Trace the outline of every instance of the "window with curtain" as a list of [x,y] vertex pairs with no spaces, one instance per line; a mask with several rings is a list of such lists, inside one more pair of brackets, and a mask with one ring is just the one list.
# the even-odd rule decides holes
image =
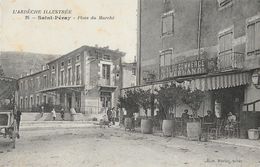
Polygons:
[[247,55],[249,56],[255,54],[260,54],[260,18],[256,20],[252,22],[250,22],[247,26]]

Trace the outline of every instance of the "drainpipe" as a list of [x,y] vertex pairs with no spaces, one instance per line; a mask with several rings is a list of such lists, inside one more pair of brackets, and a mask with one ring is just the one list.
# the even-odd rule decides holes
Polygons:
[[141,0],[138,0],[138,16],[137,14],[138,20],[138,31],[137,35],[138,37],[137,41],[138,39],[137,44],[138,45],[137,48],[138,48],[137,55],[138,55],[137,60],[138,70],[137,85],[141,85]]
[[199,12],[198,25],[198,34],[197,32],[198,38],[197,36],[198,39],[198,43],[197,41],[198,47],[198,59],[200,59],[200,55],[201,41],[201,29],[202,15],[202,0],[200,0],[199,8]]

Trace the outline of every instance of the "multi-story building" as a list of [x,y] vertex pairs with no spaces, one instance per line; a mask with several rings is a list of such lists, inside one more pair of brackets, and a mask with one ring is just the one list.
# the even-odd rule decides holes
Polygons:
[[[254,0],[173,0],[163,0],[159,1],[143,0],[139,0],[138,13],[139,18],[138,33],[138,43],[137,82],[139,86],[166,80],[177,80],[193,89],[199,89],[207,92],[207,97],[198,113],[202,117],[207,109],[217,112],[221,112],[223,117],[226,117],[228,112],[232,112],[242,119],[243,111],[260,111],[260,103],[256,103],[260,98],[259,80],[260,56],[259,52],[260,46],[260,0]],[[248,125],[248,127],[255,127],[259,126],[260,112],[256,112],[251,119],[254,119],[253,124]],[[181,106],[175,116],[180,116],[183,110],[186,106]],[[244,104],[244,108],[240,107]]]
[[122,88],[131,87],[136,86],[136,62],[132,62],[134,63],[122,63]]
[[77,112],[81,112],[87,114],[97,114],[106,110],[107,108],[116,106],[118,93],[121,87],[121,75],[120,71],[121,63],[121,59],[124,55],[124,53],[117,50],[112,50],[107,47],[102,48],[98,47],[83,46],[50,62],[46,64],[46,69],[37,73],[25,76],[19,79],[18,82],[20,86],[19,93],[19,106],[24,110],[32,110],[36,107],[48,103],[61,106],[68,110],[72,107],[76,109]]

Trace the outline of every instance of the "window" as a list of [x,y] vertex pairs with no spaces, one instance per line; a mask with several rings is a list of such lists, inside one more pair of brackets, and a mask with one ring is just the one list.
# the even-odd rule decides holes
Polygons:
[[23,108],[23,97],[20,97],[20,108]]
[[227,54],[232,52],[232,47],[233,33],[232,29],[230,29],[226,31],[219,34],[219,53],[220,55]]
[[53,64],[52,69],[55,70],[55,66]]
[[234,0],[218,0],[219,8],[222,8],[227,7],[232,5],[232,1]]
[[72,81],[72,69],[71,68],[72,67],[68,68],[68,84],[70,85]]
[[61,74],[61,81],[60,79],[61,85],[64,85],[64,70],[61,70],[60,76]]
[[252,21],[248,22],[247,27],[247,55],[249,56],[255,54],[260,54],[260,15],[259,18]]
[[77,65],[76,68],[76,83],[79,84],[80,78],[80,65]]
[[68,59],[68,63],[70,66],[71,62],[71,59]]
[[30,106],[32,109],[33,103],[33,97],[31,95],[30,100]]
[[77,62],[78,61],[80,60],[80,56],[79,54],[76,58]]
[[102,66],[102,75],[103,79],[111,80],[110,79],[110,65],[104,64]]
[[170,12],[163,14],[162,19],[162,36],[166,35],[170,35],[173,34],[174,30],[174,15],[173,11],[170,11]]
[[64,62],[61,62],[61,67],[64,67]]
[[56,77],[55,72],[52,72],[51,79],[51,85],[54,86],[55,86],[55,79]]
[[28,99],[29,98],[25,97],[25,106],[24,104],[25,108],[27,108],[28,104]]
[[36,98],[37,100],[36,102],[39,106],[40,102],[40,99],[38,94]]
[[43,103],[46,104],[47,102],[47,96],[45,94],[43,97]]
[[171,65],[172,50],[170,49],[168,50],[162,51],[161,55],[160,56],[160,66],[167,66]]
[[43,82],[44,86],[42,87],[47,88],[47,76],[45,74],[43,77]]
[[105,60],[111,60],[111,59],[110,55],[104,55],[103,58]]
[[132,68],[132,75],[136,75],[136,69],[134,68]]

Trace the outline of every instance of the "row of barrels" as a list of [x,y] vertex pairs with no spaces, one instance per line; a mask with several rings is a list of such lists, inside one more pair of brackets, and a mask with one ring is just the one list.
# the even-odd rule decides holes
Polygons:
[[[187,135],[188,139],[193,140],[199,140],[199,139],[201,132],[201,127],[200,122],[188,122],[187,125]],[[174,132],[174,120],[163,120],[162,129],[164,137],[165,136],[173,136]],[[142,119],[141,122],[141,132],[144,134],[152,134],[153,132],[153,121],[150,119]],[[130,129],[130,130],[134,128],[133,122],[131,118],[125,118],[125,129]]]

